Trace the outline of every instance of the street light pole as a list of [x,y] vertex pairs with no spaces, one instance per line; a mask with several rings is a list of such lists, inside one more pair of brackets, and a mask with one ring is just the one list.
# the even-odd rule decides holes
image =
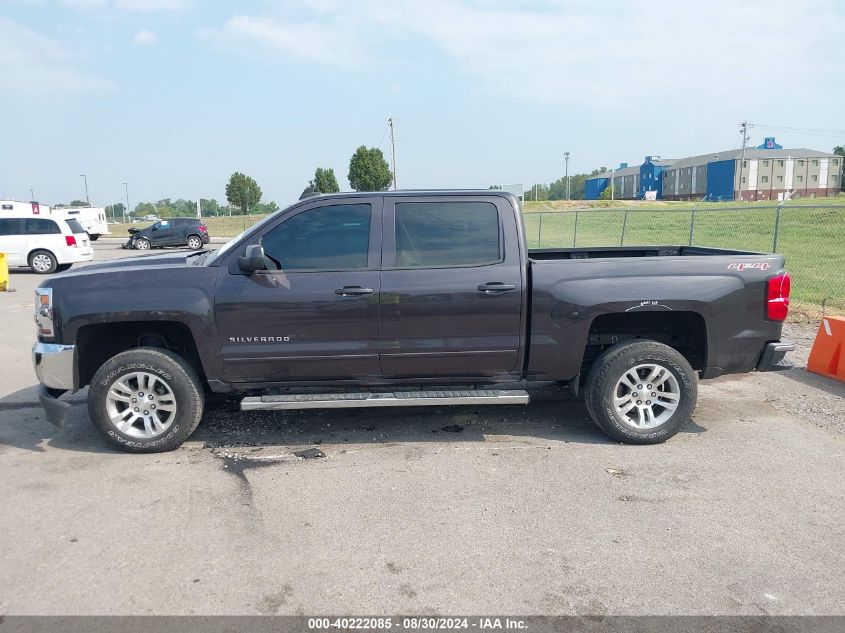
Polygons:
[[123,182],[122,184],[124,185],[125,189],[126,204],[126,208],[124,212],[124,216],[127,216],[129,213],[129,201],[128,190],[128,186],[127,182]]
[[88,190],[87,180],[87,176],[85,174],[81,174],[80,177],[82,177],[84,181],[86,200],[87,205],[90,207],[90,200]]
[[571,197],[570,182],[568,174],[568,165],[570,154],[568,151],[564,153],[565,165],[565,170],[566,188],[567,192],[566,199],[570,200]]
[[33,189],[30,189],[31,197],[31,201],[33,202],[35,201],[35,197],[34,194]]

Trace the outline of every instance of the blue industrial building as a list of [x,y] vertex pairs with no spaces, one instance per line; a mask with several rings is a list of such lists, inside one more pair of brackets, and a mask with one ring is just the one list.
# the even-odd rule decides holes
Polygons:
[[673,160],[663,160],[655,156],[646,156],[642,165],[630,167],[623,163],[619,169],[600,174],[585,181],[585,199],[596,200],[613,181],[615,199],[636,199],[651,198],[673,200],[695,199],[722,200],[757,200],[780,199],[785,195],[796,197],[822,197],[834,195],[841,189],[843,172],[842,157],[827,153],[803,148],[785,149],[775,141],[774,137],[767,137],[759,147],[733,150]]

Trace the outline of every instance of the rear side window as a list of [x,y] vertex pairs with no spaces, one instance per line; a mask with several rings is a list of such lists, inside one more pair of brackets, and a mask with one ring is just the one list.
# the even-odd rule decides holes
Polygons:
[[77,234],[85,233],[86,232],[82,225],[77,220],[73,219],[68,219],[66,221],[72,232],[72,233]]
[[440,267],[485,265],[501,261],[500,234],[498,212],[495,204],[484,202],[411,202],[395,204],[396,267]]
[[362,269],[367,267],[369,243],[371,204],[351,204],[319,207],[297,214],[267,233],[262,240],[265,256],[276,266],[284,271],[301,270],[321,270]]
[[4,219],[0,219],[0,236],[20,235],[23,234],[23,219],[12,219],[6,218]]
[[61,234],[61,230],[56,222],[48,219],[32,218],[27,218],[23,221],[25,222],[25,233],[31,235]]

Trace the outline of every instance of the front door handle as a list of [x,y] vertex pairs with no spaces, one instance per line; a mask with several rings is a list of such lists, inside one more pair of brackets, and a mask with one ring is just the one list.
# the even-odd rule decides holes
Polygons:
[[515,284],[507,284],[500,282],[490,282],[488,283],[482,284],[477,287],[478,291],[489,294],[509,291],[517,289]]
[[366,288],[359,286],[344,286],[346,287],[339,288],[335,290],[335,294],[343,296],[359,296],[364,295],[371,294],[375,291],[371,288]]

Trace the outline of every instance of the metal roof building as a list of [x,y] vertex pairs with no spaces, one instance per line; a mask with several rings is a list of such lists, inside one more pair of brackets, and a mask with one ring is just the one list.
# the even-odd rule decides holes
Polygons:
[[[759,147],[742,150],[736,149],[671,160],[648,157],[641,167],[627,168],[624,173],[616,171],[614,196],[618,199],[640,199],[646,197],[646,191],[655,191],[657,199],[678,200],[696,199],[721,200],[771,200],[782,199],[785,193],[793,197],[824,197],[836,194],[842,187],[843,157],[833,154],[805,148],[784,149],[770,137]],[[609,183],[590,185],[590,178],[585,185],[585,195],[597,190],[596,199]],[[629,170],[637,170],[637,185],[632,187],[631,178],[635,172]],[[610,178],[609,173],[599,175],[593,179]]]

